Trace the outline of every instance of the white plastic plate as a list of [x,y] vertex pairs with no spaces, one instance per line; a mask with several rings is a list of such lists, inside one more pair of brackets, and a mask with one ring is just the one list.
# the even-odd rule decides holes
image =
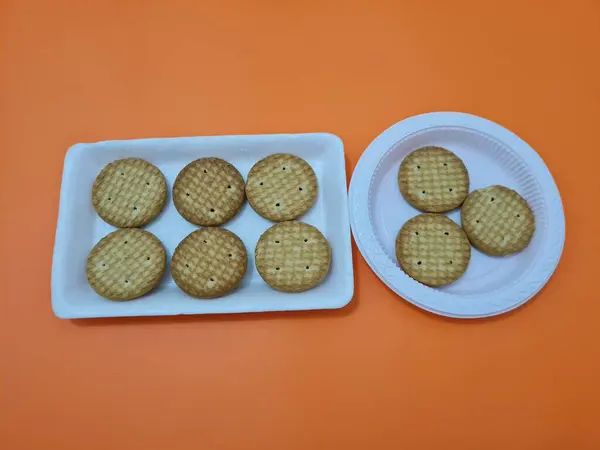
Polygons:
[[[384,283],[400,296],[421,308],[440,315],[461,318],[476,318],[497,315],[511,310],[523,304],[542,288],[555,270],[562,252],[565,236],[565,220],[560,196],[552,176],[540,156],[524,141],[508,130],[488,120],[467,114],[447,112],[440,112],[420,115],[401,121],[385,131],[373,141],[360,158],[352,177],[349,196],[351,226],[358,248],[372,269]],[[520,253],[505,257],[490,257],[473,248],[471,261],[465,274],[455,283],[442,288],[430,288],[412,279],[400,269],[395,254],[395,239],[402,225],[410,218],[421,213],[406,202],[401,195],[397,183],[397,174],[402,158],[418,148],[430,145],[443,146],[456,154],[464,161],[469,173],[472,190],[496,184],[504,185],[516,190],[528,201],[535,215],[536,230],[530,245]],[[460,225],[460,210],[447,214]]]
[[[57,317],[68,318],[257,312],[341,308],[352,299],[354,286],[343,143],[336,135],[323,133],[309,134],[230,136],[148,139],[77,144],[70,149],[65,158],[52,270],[52,306]],[[319,286],[303,293],[287,294],[272,290],[259,276],[254,265],[254,250],[259,237],[273,223],[257,215],[247,202],[235,218],[223,226],[238,235],[245,244],[248,254],[248,270],[239,288],[225,297],[209,300],[194,299],[184,294],[174,283],[168,269],[159,287],[145,297],[127,302],[114,302],[103,299],[90,288],[86,280],[85,269],[87,254],[100,239],[115,229],[99,218],[91,204],[91,187],[98,173],[108,162],[125,157],[140,157],[156,165],[165,174],[170,192],[176,176],[185,165],[199,157],[216,156],[233,163],[245,178],[254,163],[266,156],[278,152],[291,153],[303,158],[313,167],[319,182],[319,196],[312,209],[300,220],[315,226],[326,236],[332,248],[332,262],[329,274]],[[169,261],[178,243],[197,227],[183,219],[175,209],[169,191],[169,198],[162,214],[145,228],[159,238],[165,246]]]

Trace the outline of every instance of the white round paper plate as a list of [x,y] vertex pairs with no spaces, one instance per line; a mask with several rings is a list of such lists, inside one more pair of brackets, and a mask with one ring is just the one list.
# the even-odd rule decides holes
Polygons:
[[[358,247],[368,264],[381,280],[400,296],[421,308],[440,315],[461,318],[475,318],[492,316],[507,312],[523,304],[537,293],[546,283],[556,268],[562,252],[565,236],[565,220],[560,195],[551,174],[541,158],[527,143],[508,130],[488,120],[468,114],[448,112],[438,112],[411,117],[396,124],[385,131],[372,142],[361,157],[353,173],[349,193],[351,227]],[[395,254],[395,240],[398,232],[405,221],[421,213],[409,205],[400,194],[397,182],[397,174],[401,160],[415,149],[431,145],[441,146],[450,150],[462,159],[468,169],[472,190],[496,184],[507,186],[517,191],[527,200],[535,215],[536,230],[529,246],[521,252],[507,257],[490,257],[473,248],[470,264],[465,274],[456,283],[440,288],[430,288],[412,279],[400,269]],[[460,210],[450,212],[448,216],[460,224]]]

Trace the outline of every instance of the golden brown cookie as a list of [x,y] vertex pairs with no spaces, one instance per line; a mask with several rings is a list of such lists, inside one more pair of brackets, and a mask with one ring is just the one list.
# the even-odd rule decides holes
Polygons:
[[136,158],[127,158],[112,162],[103,168],[95,180],[92,190],[92,202],[95,209],[101,218],[111,225],[123,228],[138,227],[148,224],[160,213],[164,206],[167,196],[167,186],[165,178],[158,168],[144,160]]
[[499,185],[495,185],[487,188],[476,190],[469,195],[462,206],[462,226],[473,246],[487,254],[495,256],[502,256],[517,252],[525,248],[531,240],[535,230],[535,219],[532,211],[527,202],[515,191]]
[[261,160],[254,165],[249,173],[246,185],[246,196],[253,209],[261,216],[274,221],[286,221],[298,218],[310,210],[316,200],[318,187],[316,175],[310,165],[302,159],[292,154],[272,154]]
[[421,214],[407,221],[402,227],[396,239],[396,255],[402,269],[412,278],[426,285],[434,287],[453,283],[463,275],[469,264],[471,249],[468,239],[462,229],[448,217],[436,214]]
[[225,229],[208,227],[193,232],[186,237],[177,247],[173,255],[171,267],[171,274],[176,284],[188,295],[198,298],[214,298],[224,296],[238,286],[247,271],[247,254],[244,244],[237,235]]
[[188,164],[178,175],[173,186],[173,201],[178,212],[188,221],[199,226],[216,226],[225,223],[234,217],[242,206],[245,198],[243,177],[240,173],[232,164],[219,158],[209,157],[196,160]]
[[462,160],[453,153],[441,147],[428,146],[418,149],[405,157],[400,166],[398,174],[398,181],[401,193],[409,204],[422,211],[429,212],[443,212],[452,210],[460,206],[468,194],[469,190],[469,178],[467,170]]
[[158,285],[161,280],[166,268],[166,252],[161,242],[152,233],[139,229],[132,228],[114,231],[99,241],[89,254],[86,267],[86,273],[89,284],[98,294],[108,299],[120,301],[135,299],[146,294]]
[[255,251],[255,259],[257,270],[265,282],[274,289],[285,292],[298,292],[305,291],[319,284],[328,273],[331,260],[331,251],[328,241],[316,227],[300,222],[289,221],[276,224],[263,233],[258,242]]

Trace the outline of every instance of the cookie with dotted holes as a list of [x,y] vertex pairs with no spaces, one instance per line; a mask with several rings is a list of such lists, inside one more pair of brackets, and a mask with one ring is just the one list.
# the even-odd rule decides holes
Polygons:
[[474,247],[489,255],[498,256],[508,255],[522,250],[531,242],[535,229],[535,221],[533,213],[527,202],[515,191],[498,185],[474,191],[468,196],[463,205],[461,211],[463,228]]
[[114,231],[99,241],[89,254],[86,266],[86,272],[88,283],[101,296],[111,300],[122,301],[135,299],[144,295],[156,287],[162,278],[166,268],[166,252],[161,242],[152,233],[139,229],[132,228]]
[[462,160],[453,153],[441,147],[428,146],[414,151],[404,158],[400,166],[398,174],[398,181],[401,193],[408,203],[419,210],[427,212],[445,212],[456,208],[462,204],[469,191],[469,178],[467,170]]
[[219,228],[208,227],[193,232],[186,237],[177,247],[173,255],[171,267],[171,274],[176,284],[188,295],[198,298],[217,298],[225,295],[237,287],[245,275],[247,268],[247,253],[244,245],[238,236],[227,230]]
[[421,214],[407,221],[402,227],[396,238],[396,255],[401,268],[412,278],[426,285],[434,287],[451,284],[460,278],[467,269],[471,254],[471,247],[467,236],[459,226],[446,216],[435,214]]
[[167,197],[167,184],[165,178],[159,169],[147,161],[136,158],[127,158],[111,162],[101,170],[93,185],[92,192],[92,202],[95,210],[102,219],[111,225],[122,228],[140,227],[149,223],[163,210]]
[[316,176],[311,166],[304,160],[294,155],[281,153],[271,155],[261,160],[254,165],[249,173],[246,185],[246,195],[251,206],[262,217],[278,222],[292,220],[300,217],[310,210],[315,202],[318,188]]
[[263,233],[258,242],[255,251],[255,259],[257,270],[265,282],[274,289],[285,292],[301,292],[312,288],[320,283],[328,273],[331,261],[331,251],[328,241],[317,228],[302,222],[289,221],[276,224]]
[[212,157],[197,159],[189,164],[178,174],[173,186],[173,201],[178,212],[188,221],[198,226],[215,226],[223,224],[230,220],[235,216],[242,206],[245,198],[243,177],[233,165],[223,159]]

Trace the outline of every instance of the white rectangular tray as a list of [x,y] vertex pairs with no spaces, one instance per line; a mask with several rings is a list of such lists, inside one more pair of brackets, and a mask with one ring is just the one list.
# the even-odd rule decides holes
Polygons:
[[[337,136],[325,133],[307,134],[229,136],[147,139],[77,144],[70,148],[65,158],[52,270],[52,304],[55,314],[62,318],[78,318],[256,312],[341,308],[353,297],[354,285],[343,143]],[[165,175],[169,188],[169,198],[162,214],[145,228],[157,236],[165,246],[169,260],[178,243],[198,227],[188,222],[179,215],[172,202],[170,189],[179,171],[190,162],[201,157],[216,156],[233,163],[245,178],[253,165],[264,156],[279,152],[291,153],[303,158],[313,167],[319,182],[319,195],[314,207],[300,220],[315,226],[326,236],[332,248],[332,262],[329,274],[319,286],[303,293],[287,294],[272,290],[257,273],[254,262],[254,249],[261,234],[273,224],[255,213],[247,202],[235,218],[223,226],[238,235],[245,244],[248,254],[248,270],[239,288],[228,296],[211,300],[198,300],[185,295],[175,284],[168,269],[159,287],[147,296],[129,302],[116,302],[105,300],[94,292],[87,283],[85,269],[87,254],[100,239],[115,229],[97,215],[91,203],[91,187],[98,173],[108,162],[127,157],[142,158],[156,165]]]

